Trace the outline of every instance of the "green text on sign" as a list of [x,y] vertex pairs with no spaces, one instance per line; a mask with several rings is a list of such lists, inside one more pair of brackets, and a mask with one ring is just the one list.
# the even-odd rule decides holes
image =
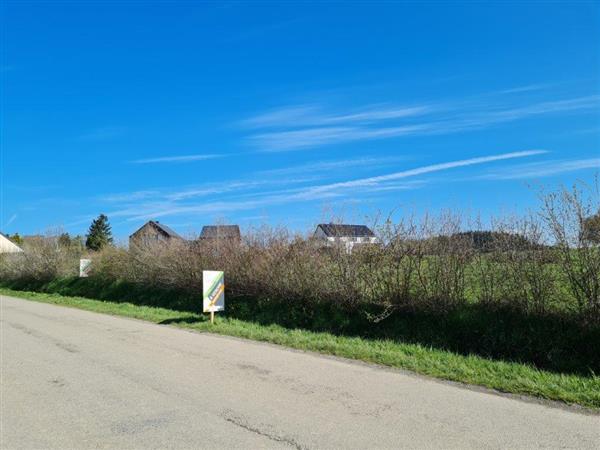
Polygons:
[[203,312],[209,312],[224,311],[225,307],[224,284],[224,271],[203,271]]

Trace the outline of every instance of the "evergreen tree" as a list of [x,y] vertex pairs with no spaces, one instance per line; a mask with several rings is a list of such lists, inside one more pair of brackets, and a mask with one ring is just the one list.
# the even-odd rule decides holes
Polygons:
[[98,251],[107,245],[112,244],[113,240],[110,224],[108,222],[108,218],[105,214],[100,214],[97,219],[93,220],[90,226],[85,244],[87,249]]
[[7,236],[11,241],[18,245],[22,245],[23,244],[23,240],[19,234],[20,233],[14,233],[12,236],[8,235]]

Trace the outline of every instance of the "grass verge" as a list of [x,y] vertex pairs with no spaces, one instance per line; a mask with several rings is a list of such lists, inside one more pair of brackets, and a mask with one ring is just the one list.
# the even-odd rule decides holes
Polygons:
[[277,325],[261,325],[253,322],[219,316],[213,326],[203,315],[162,308],[97,300],[80,297],[69,297],[56,294],[38,293],[0,288],[0,294],[96,312],[134,318],[183,328],[268,342],[293,348],[359,360],[408,370],[432,377],[487,387],[503,392],[533,396],[596,409],[600,409],[600,377],[595,375],[586,376],[574,374],[563,374],[541,370],[526,364],[489,359],[472,355],[462,355],[417,344],[342,336],[326,333],[295,329],[291,330]]

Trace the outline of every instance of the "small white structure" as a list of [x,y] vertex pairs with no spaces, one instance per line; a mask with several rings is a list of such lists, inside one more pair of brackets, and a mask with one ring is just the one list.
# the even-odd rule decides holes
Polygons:
[[225,307],[225,300],[224,291],[225,287],[224,282],[224,271],[213,271],[209,270],[207,271],[203,271],[203,312],[209,312],[224,311]]
[[210,312],[210,320],[214,325],[214,313],[217,311],[224,311],[225,307],[225,296],[224,292],[225,288],[224,279],[224,271],[213,271],[209,270],[207,271],[203,271],[203,312]]
[[92,261],[91,259],[80,259],[79,276],[80,277],[88,277],[90,272]]
[[4,234],[0,233],[0,253],[19,253],[23,252],[23,250],[4,235]]
[[330,223],[328,224],[318,224],[313,236],[316,239],[324,241],[329,245],[340,245],[344,246],[347,252],[351,253],[353,248],[358,245],[375,244],[379,243],[378,239],[370,228],[364,225],[359,225],[337,224]]

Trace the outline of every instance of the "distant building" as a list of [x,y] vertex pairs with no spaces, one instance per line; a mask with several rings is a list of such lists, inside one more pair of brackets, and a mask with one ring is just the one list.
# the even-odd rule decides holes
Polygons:
[[375,244],[379,242],[373,231],[364,225],[334,224],[330,223],[328,224],[318,224],[314,233],[313,238],[325,242],[328,246],[339,245],[344,247],[348,253],[352,252],[353,248],[358,245]]
[[185,241],[180,235],[167,226],[157,221],[149,221],[132,234],[129,237],[129,244],[130,248],[137,246],[138,247],[152,245],[159,243],[167,243],[176,241],[183,242]]
[[14,243],[5,235],[1,233],[0,234],[0,253],[4,254],[5,253],[20,253],[24,251],[19,247],[19,246]]
[[241,235],[240,230],[238,225],[212,225],[208,226],[204,226],[201,231],[200,238],[202,240],[223,240],[234,241],[238,242],[241,241]]

